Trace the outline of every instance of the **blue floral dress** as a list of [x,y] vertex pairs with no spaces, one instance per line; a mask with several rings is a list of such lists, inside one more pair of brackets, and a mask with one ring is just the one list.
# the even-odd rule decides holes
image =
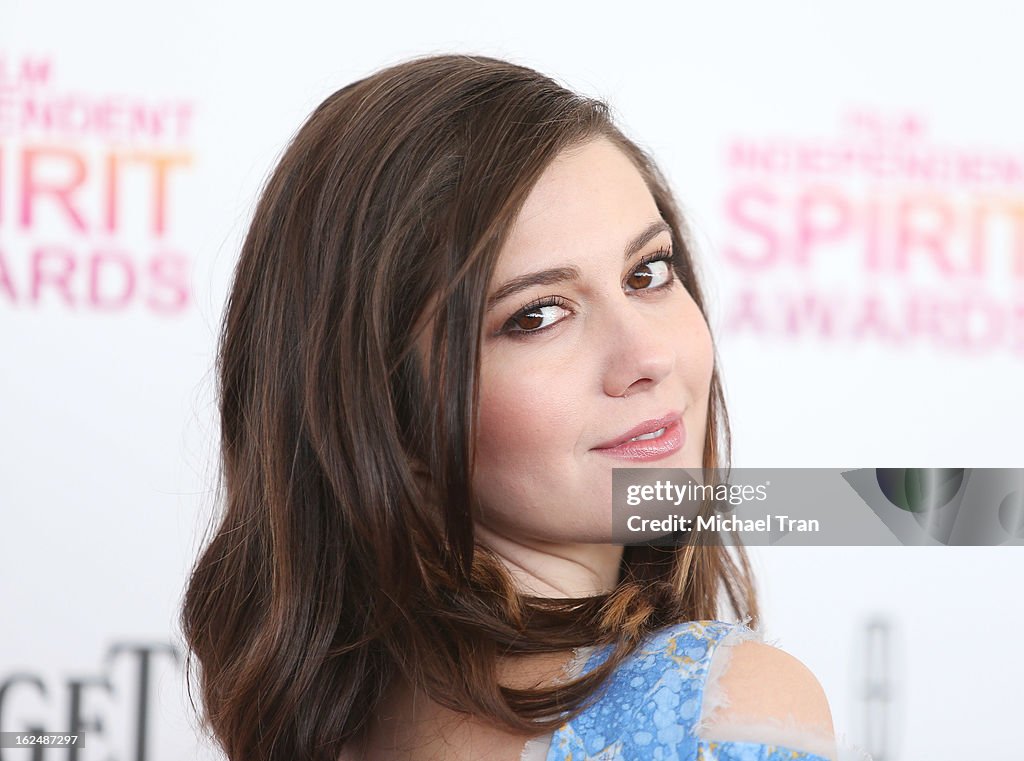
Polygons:
[[[749,742],[727,741],[718,742],[699,738],[695,728],[700,718],[708,669],[716,646],[729,634],[745,626],[715,621],[694,621],[669,627],[656,633],[627,660],[611,678],[604,693],[577,718],[563,725],[551,735],[545,761],[828,761],[821,756],[780,746]],[[587,673],[605,661],[613,648],[607,645],[592,651],[581,672]]]

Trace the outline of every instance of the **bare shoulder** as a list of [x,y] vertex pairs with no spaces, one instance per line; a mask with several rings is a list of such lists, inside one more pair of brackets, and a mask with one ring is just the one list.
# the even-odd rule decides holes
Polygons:
[[825,693],[817,678],[800,660],[780,649],[757,641],[746,641],[721,648],[716,652],[705,694],[700,734],[708,739],[759,742],[781,745],[818,754],[830,758],[835,758],[834,730],[830,707]]
[[755,641],[747,641],[729,647],[728,660],[723,666],[718,686],[728,703],[715,713],[726,719],[732,715],[762,718],[793,719],[802,723],[832,730],[832,718],[826,695],[817,678],[800,660],[776,647]]

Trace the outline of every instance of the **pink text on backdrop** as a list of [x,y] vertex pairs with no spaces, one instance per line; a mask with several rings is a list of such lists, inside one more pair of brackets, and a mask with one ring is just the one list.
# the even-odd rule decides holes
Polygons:
[[18,307],[59,306],[73,310],[122,311],[138,305],[160,314],[180,313],[190,305],[190,259],[174,237],[182,227],[178,205],[195,164],[190,146],[194,109],[191,101],[173,98],[158,99],[59,87],[56,62],[48,56],[6,56],[0,51],[0,304]]
[[[729,232],[721,251],[731,266],[749,271],[784,266],[807,270],[816,266],[815,256],[827,256],[839,244],[856,244],[864,272],[905,274],[915,261],[946,278],[995,274],[1024,280],[1024,195],[976,194],[967,199],[935,190],[894,192],[877,191],[861,195],[837,185],[814,184],[790,192],[765,181],[744,183],[730,189],[723,204]],[[1008,247],[991,245],[994,240],[1011,243]]]
[[722,200],[724,230],[719,251],[738,281],[726,298],[726,332],[776,336],[787,340],[864,341],[897,344],[926,341],[938,347],[971,352],[1005,349],[1024,355],[1024,153],[985,146],[951,147],[929,139],[924,117],[857,108],[843,117],[840,135],[830,138],[783,136],[735,138],[726,145],[724,161],[730,181]]

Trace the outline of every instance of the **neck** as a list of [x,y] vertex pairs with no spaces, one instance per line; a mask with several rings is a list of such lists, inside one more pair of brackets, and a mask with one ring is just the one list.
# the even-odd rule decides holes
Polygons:
[[512,538],[501,532],[479,524],[475,529],[476,539],[494,553],[510,572],[524,594],[540,597],[563,598],[578,598],[610,593],[618,583],[623,549],[622,545],[602,544],[561,544],[530,539]]

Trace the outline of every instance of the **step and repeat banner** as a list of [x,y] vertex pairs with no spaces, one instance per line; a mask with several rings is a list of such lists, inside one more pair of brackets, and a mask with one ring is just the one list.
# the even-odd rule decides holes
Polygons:
[[[620,125],[660,162],[684,207],[703,276],[723,375],[737,468],[829,468],[834,474],[884,469],[970,469],[1024,468],[1024,108],[1017,94],[1024,53],[1016,37],[1024,11],[997,3],[715,4],[640,3],[625,7],[525,2],[485,8],[465,1],[373,8],[304,1],[267,9],[233,0],[215,4],[0,0],[0,601],[0,732],[84,732],[85,748],[0,748],[0,761],[55,758],[140,761],[219,757],[202,733],[185,680],[186,660],[176,617],[189,570],[216,514],[217,422],[213,367],[217,331],[234,263],[261,184],[301,121],[331,92],[386,65],[426,53],[467,52],[509,58],[609,102]],[[1021,500],[1003,494],[983,540],[958,542],[954,531],[927,530],[928,541],[765,541],[752,549],[769,637],[807,664],[826,688],[838,731],[880,759],[1010,758],[1012,718],[1020,714],[1024,659],[1013,644],[1024,627]]]

